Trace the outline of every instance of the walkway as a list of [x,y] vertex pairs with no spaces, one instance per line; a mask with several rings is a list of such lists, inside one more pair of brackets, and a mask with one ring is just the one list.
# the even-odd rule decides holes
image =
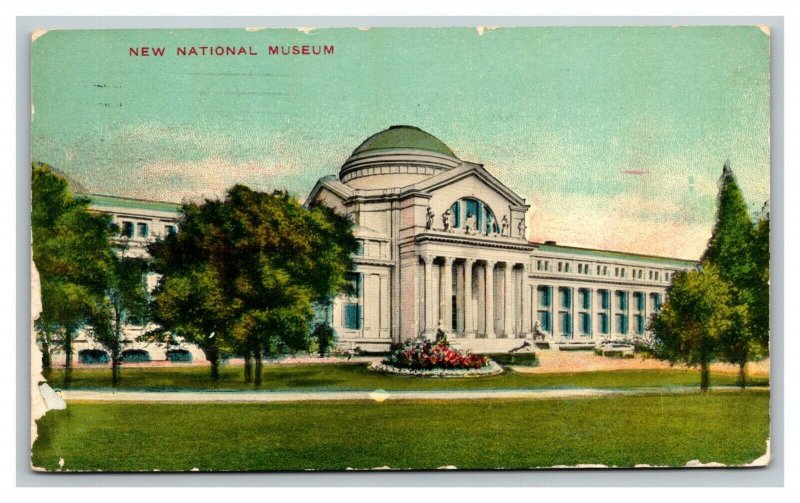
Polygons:
[[[699,386],[623,388],[612,389],[594,388],[537,389],[523,390],[470,390],[448,391],[340,391],[318,392],[257,392],[211,391],[157,392],[125,391],[76,390],[64,390],[59,393],[66,401],[173,403],[268,403],[310,401],[369,401],[382,402],[388,400],[439,400],[510,399],[526,399],[531,400],[561,398],[580,398],[621,395],[686,394],[699,393]],[[714,391],[735,391],[740,388],[733,386],[716,386],[709,388]],[[749,387],[750,390],[767,391],[769,387]]]

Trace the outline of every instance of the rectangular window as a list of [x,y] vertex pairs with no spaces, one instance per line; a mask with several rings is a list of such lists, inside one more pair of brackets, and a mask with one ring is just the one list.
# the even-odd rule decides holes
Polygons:
[[560,319],[562,335],[568,338],[572,336],[571,315],[567,312],[560,312]]
[[591,336],[591,318],[590,313],[586,312],[580,313],[581,333],[584,336]]
[[539,304],[540,307],[550,307],[551,304],[550,299],[550,287],[546,286],[538,286]]
[[137,223],[137,236],[145,238],[149,236],[148,228],[148,224],[144,223]]
[[572,304],[571,293],[571,288],[559,288],[560,302],[561,307],[565,309],[570,309]]
[[616,305],[619,310],[626,311],[628,306],[628,297],[627,292],[623,291],[616,291],[617,302]]
[[645,296],[643,292],[634,292],[634,297],[636,309],[638,311],[644,311],[645,307]]
[[601,334],[607,335],[609,332],[609,322],[607,313],[599,313],[598,316]]
[[479,210],[479,204],[477,200],[471,199],[466,199],[466,217],[474,216],[476,229],[480,229],[482,224],[481,213]]
[[598,293],[600,297],[601,305],[601,309],[607,310],[610,308],[609,295],[609,291],[607,290],[598,290]]
[[350,285],[350,290],[349,295],[352,297],[361,298],[362,280],[362,274],[360,273],[350,272],[346,274],[346,279]]
[[357,247],[355,253],[356,256],[364,256],[364,241],[362,240],[358,240],[357,243]]
[[122,237],[131,238],[133,237],[134,229],[133,223],[129,221],[123,221],[121,230],[120,234]]
[[585,310],[591,310],[591,290],[584,288],[579,289],[579,293],[580,303],[581,308]]
[[538,316],[540,328],[545,332],[551,332],[550,311],[539,311]]
[[176,232],[176,227],[173,225],[166,225],[165,227],[165,231],[166,235],[174,235]]
[[661,308],[661,295],[657,293],[652,293],[651,296],[651,306],[653,311],[659,311]]
[[636,322],[636,332],[639,336],[640,335],[644,334],[644,316],[640,314],[635,316]]
[[615,317],[616,325],[616,329],[617,333],[622,334],[627,334],[627,316],[622,314],[616,314]]
[[344,327],[347,329],[357,330],[361,329],[361,308],[360,304],[356,303],[347,303],[344,307]]

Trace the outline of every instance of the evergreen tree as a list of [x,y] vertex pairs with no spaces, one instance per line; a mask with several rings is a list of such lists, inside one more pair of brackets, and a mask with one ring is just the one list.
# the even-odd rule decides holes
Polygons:
[[725,280],[737,287],[736,295],[744,294],[742,286],[749,284],[755,268],[752,247],[754,232],[754,226],[748,212],[744,198],[733,173],[728,163],[725,163],[719,182],[716,221],[710,240],[700,262],[713,264],[718,268],[720,276]]

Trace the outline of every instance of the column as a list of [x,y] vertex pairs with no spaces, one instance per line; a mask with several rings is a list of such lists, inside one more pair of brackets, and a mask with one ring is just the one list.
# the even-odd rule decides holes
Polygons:
[[521,288],[522,304],[522,322],[521,326],[522,332],[522,337],[530,337],[532,332],[531,311],[532,305],[531,287],[528,283],[528,279],[529,273],[527,264],[525,264],[522,270]]
[[424,263],[424,283],[425,293],[424,297],[425,319],[425,325],[424,334],[427,338],[435,335],[435,331],[436,321],[433,316],[435,303],[433,285],[433,256],[422,256]]
[[494,331],[494,303],[495,299],[494,292],[494,271],[495,261],[486,260],[485,277],[485,296],[484,300],[485,310],[485,314],[484,318],[486,327],[485,332],[487,338],[496,338],[496,335]]
[[453,332],[452,321],[452,275],[453,259],[450,257],[444,257],[444,266],[441,294],[440,292],[441,299],[440,308],[442,327],[446,334],[450,334]]
[[514,336],[513,330],[514,326],[514,312],[513,305],[514,301],[512,276],[513,264],[509,262],[506,262],[504,277],[504,286],[505,290],[504,299],[504,334],[506,338],[513,338]]
[[461,265],[459,266],[455,266],[456,299],[455,306],[455,314],[456,323],[454,329],[458,337],[459,336],[463,336],[465,329],[465,307],[466,300],[465,279],[465,266]]
[[472,276],[474,259],[465,259],[464,264],[464,328],[465,336],[469,338],[475,338],[475,331],[474,308],[472,296]]

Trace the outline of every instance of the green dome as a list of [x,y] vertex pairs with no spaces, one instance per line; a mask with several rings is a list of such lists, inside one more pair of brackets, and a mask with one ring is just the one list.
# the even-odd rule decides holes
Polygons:
[[413,149],[430,151],[446,155],[452,157],[456,157],[450,148],[440,140],[434,136],[416,127],[403,125],[395,125],[370,137],[354,150],[352,155],[356,155],[362,153],[370,151],[392,149]]

